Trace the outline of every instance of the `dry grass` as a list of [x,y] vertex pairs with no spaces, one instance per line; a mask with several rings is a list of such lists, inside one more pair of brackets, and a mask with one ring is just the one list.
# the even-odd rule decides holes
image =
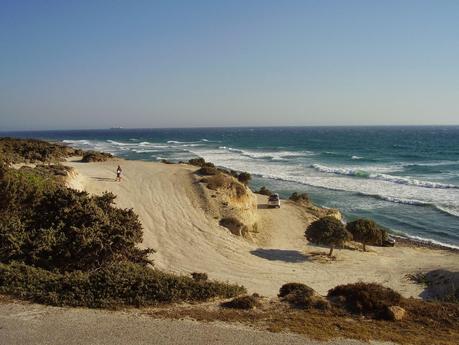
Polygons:
[[425,345],[428,338],[428,345],[456,345],[459,338],[459,306],[452,304],[441,304],[424,302],[419,300],[406,300],[401,304],[408,312],[407,317],[401,322],[369,319],[349,314],[339,309],[325,310],[310,309],[306,310],[298,310],[276,300],[264,300],[259,308],[251,310],[241,310],[222,308],[216,303],[196,305],[180,305],[173,307],[150,309],[144,311],[148,316],[180,319],[188,317],[200,321],[208,322],[217,321],[242,323],[273,332],[291,332],[301,334],[317,340],[327,340],[335,338],[347,338],[367,341],[371,340],[390,341],[402,344]]
[[207,183],[207,187],[212,190],[220,190],[225,189],[234,191],[235,196],[239,198],[244,196],[247,194],[246,187],[232,176],[221,173],[212,176],[204,177],[200,182]]

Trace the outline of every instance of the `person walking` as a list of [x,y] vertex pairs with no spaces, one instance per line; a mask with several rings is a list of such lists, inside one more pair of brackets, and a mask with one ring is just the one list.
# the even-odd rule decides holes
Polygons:
[[120,166],[121,165],[118,165],[116,173],[116,180],[114,181],[121,182],[121,176],[122,170]]

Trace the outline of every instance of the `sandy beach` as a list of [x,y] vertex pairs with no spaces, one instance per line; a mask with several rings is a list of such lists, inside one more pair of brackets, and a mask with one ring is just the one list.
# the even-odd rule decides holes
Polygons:
[[[196,168],[185,164],[168,164],[138,161],[113,160],[99,163],[82,163],[75,160],[67,162],[76,172],[69,183],[71,187],[97,194],[109,191],[117,195],[117,205],[124,208],[132,208],[139,216],[144,228],[143,246],[157,250],[153,257],[156,267],[162,270],[182,274],[194,272],[207,272],[210,278],[242,284],[251,292],[257,292],[266,296],[275,296],[282,284],[289,282],[303,282],[323,294],[336,285],[360,281],[380,283],[397,291],[406,297],[419,297],[424,288],[406,278],[407,274],[437,269],[458,270],[459,254],[444,250],[401,246],[392,248],[371,247],[369,252],[345,249],[335,250],[337,257],[336,261],[317,260],[315,254],[319,252],[327,253],[329,249],[308,244],[304,236],[305,227],[316,218],[288,200],[282,202],[281,209],[268,209],[263,206],[267,198],[257,194],[258,231],[249,239],[234,235],[220,225],[214,215],[204,208],[197,176],[193,173]],[[120,183],[114,181],[117,164],[122,165],[124,177]]]

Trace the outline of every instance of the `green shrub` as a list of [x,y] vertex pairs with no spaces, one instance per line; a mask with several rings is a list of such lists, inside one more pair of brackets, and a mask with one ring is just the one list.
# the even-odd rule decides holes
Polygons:
[[382,246],[383,242],[387,237],[387,232],[379,227],[374,221],[365,219],[359,219],[354,221],[347,224],[346,228],[352,235],[354,240],[363,244],[363,250],[366,251],[366,244],[377,245]]
[[35,162],[40,162],[61,161],[68,157],[81,155],[82,151],[57,143],[51,143],[34,139],[1,138],[0,139],[0,159],[8,164],[12,163]]
[[361,314],[379,319],[384,319],[388,318],[387,311],[388,307],[400,304],[401,299],[401,295],[391,289],[374,283],[366,283],[360,282],[352,284],[341,285],[329,290],[327,297],[342,307],[353,313]]
[[61,271],[94,269],[112,260],[128,260],[145,264],[150,262],[148,256],[153,250],[141,250],[136,247],[142,240],[142,228],[137,215],[131,210],[118,209],[113,206],[115,195],[108,193],[98,196],[90,196],[86,193],[70,189],[60,184],[50,175],[46,176],[46,170],[39,168],[24,168],[19,170],[11,169],[3,169],[0,173],[0,237],[0,261],[5,262],[18,261],[52,270],[56,269]]
[[101,162],[106,161],[109,159],[113,158],[113,156],[109,153],[100,152],[94,151],[88,151],[84,153],[81,161],[84,162],[88,163],[89,162]]
[[272,192],[264,186],[262,186],[259,190],[254,193],[257,193],[262,195],[271,196],[272,194]]
[[289,198],[289,200],[296,202],[307,203],[311,202],[310,201],[309,197],[306,193],[302,193],[300,194],[296,192],[294,192]]
[[308,241],[319,244],[329,245],[330,249],[329,256],[331,256],[333,252],[334,247],[343,245],[345,241],[352,240],[352,235],[346,230],[344,226],[340,221],[333,217],[327,216],[316,221],[310,224],[306,230],[305,235]]
[[19,263],[13,263],[9,265],[0,264],[0,293],[10,294],[19,298],[31,300],[36,302],[54,305],[101,307],[112,307],[120,305],[146,306],[164,302],[195,301],[205,301],[214,297],[229,298],[245,293],[245,289],[241,286],[211,281],[196,281],[191,278],[164,273],[141,265],[127,262],[117,262],[93,271],[84,272],[76,271],[65,273],[53,272]]
[[222,303],[221,306],[226,308],[241,309],[247,310],[249,309],[253,309],[260,306],[259,298],[254,295],[247,295],[243,296],[240,296],[233,299],[227,302]]
[[249,173],[245,172],[240,172],[237,177],[238,181],[244,184],[245,185],[247,185],[251,179],[251,175]]

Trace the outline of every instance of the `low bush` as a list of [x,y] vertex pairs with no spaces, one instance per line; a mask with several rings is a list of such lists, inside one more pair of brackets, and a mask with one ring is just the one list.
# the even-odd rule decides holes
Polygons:
[[215,175],[220,174],[219,170],[217,168],[209,166],[203,165],[200,169],[195,172],[198,174],[204,176],[211,176]]
[[306,295],[311,296],[314,294],[314,290],[306,285],[301,283],[286,283],[280,288],[278,296],[280,297],[284,297],[294,292],[299,292]]
[[208,280],[208,276],[207,273],[204,273],[194,272],[190,274],[194,281],[206,281]]
[[106,161],[109,159],[113,158],[113,156],[109,153],[100,152],[94,151],[88,151],[84,153],[81,161],[84,162],[101,162]]
[[188,161],[188,164],[200,167],[204,166],[206,163],[204,159],[202,158],[193,158]]
[[20,263],[13,263],[9,265],[0,264],[0,293],[9,294],[19,298],[31,300],[36,302],[60,306],[115,307],[125,305],[143,306],[154,305],[158,303],[186,301],[205,301],[214,297],[229,298],[245,293],[245,289],[241,286],[211,281],[197,281],[191,278],[164,273],[151,268],[128,262],[116,262],[96,270],[87,272],[77,271],[62,273],[53,272]]
[[333,248],[336,246],[340,246],[344,244],[344,242],[352,239],[352,235],[346,230],[344,226],[340,221],[333,217],[327,216],[316,221],[310,224],[305,232],[305,236],[307,240],[313,243],[328,245],[330,246],[329,256],[331,256],[333,252]]
[[244,184],[245,185],[247,185],[251,179],[251,175],[249,173],[245,172],[240,172],[237,177],[238,181]]
[[247,295],[243,296],[237,297],[227,302],[222,303],[221,306],[226,308],[241,309],[247,310],[252,309],[253,309],[260,306],[259,298],[254,295]]
[[289,198],[289,200],[296,202],[305,203],[309,203],[310,201],[309,197],[306,193],[302,193],[300,194],[296,192],[294,192]]
[[319,295],[311,288],[304,284],[300,283],[287,283],[281,287],[278,295],[282,300],[287,302],[296,307],[303,308],[330,309],[329,302]]
[[271,196],[272,194],[272,192],[264,186],[262,186],[259,190],[254,193],[257,193],[262,195]]
[[401,295],[389,288],[373,283],[366,283],[360,282],[355,284],[340,285],[330,290],[329,291],[327,297],[333,302],[341,307],[343,307],[352,313],[360,314],[378,319],[388,319],[388,307],[399,305],[402,299]]

